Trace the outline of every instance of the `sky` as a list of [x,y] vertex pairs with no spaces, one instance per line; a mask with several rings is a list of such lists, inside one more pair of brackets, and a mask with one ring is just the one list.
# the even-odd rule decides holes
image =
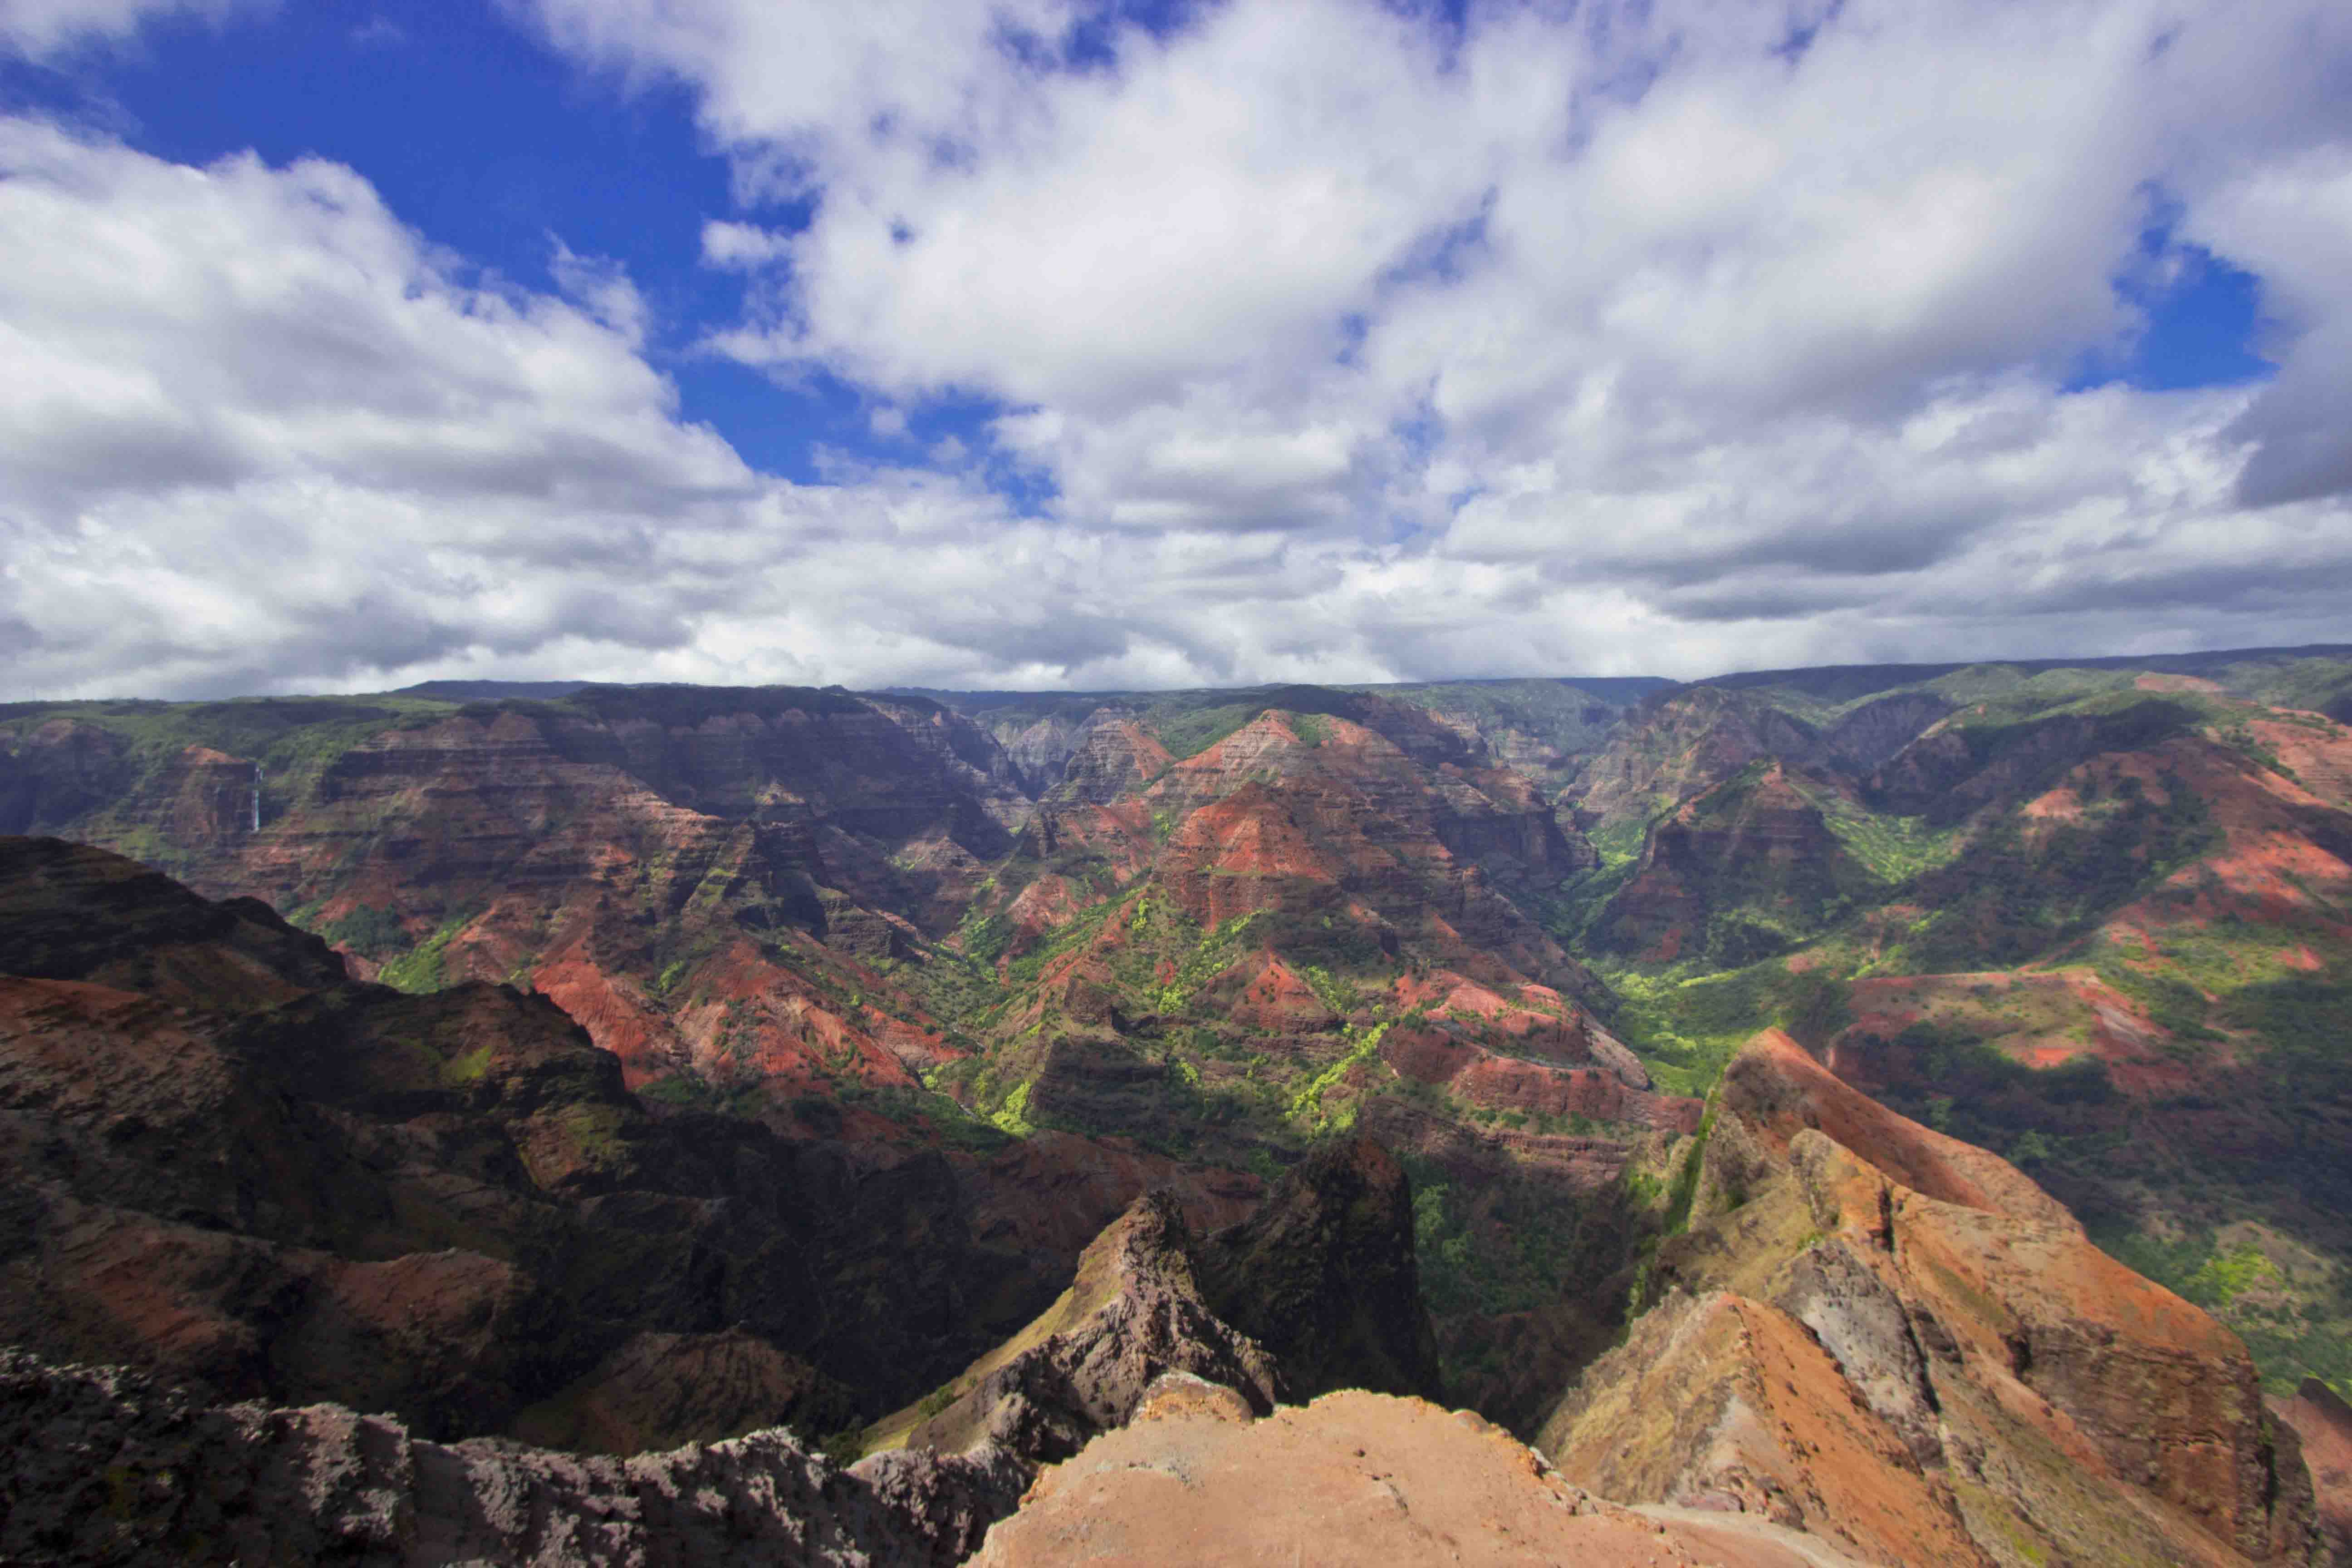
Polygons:
[[1097,689],[1528,675],[1700,675],[1820,663],[2108,655],[2352,639],[2352,6],[2297,0],[0,0],[0,699],[381,689],[434,677]]

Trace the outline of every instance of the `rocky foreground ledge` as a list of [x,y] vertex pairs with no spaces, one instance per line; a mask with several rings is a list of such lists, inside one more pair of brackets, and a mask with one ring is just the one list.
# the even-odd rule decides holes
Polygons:
[[1018,1497],[1027,1471],[1003,1458],[896,1454],[845,1470],[781,1429],[628,1459],[567,1454],[486,1438],[445,1445],[415,1438],[399,1422],[328,1404],[303,1407],[204,1406],[134,1371],[49,1364],[11,1350],[0,1352],[0,1563],[89,1564],[351,1564],[405,1568],[472,1562],[543,1565],[659,1565],[721,1563],[744,1568],[949,1564],[961,1560]]
[[[1087,1563],[1577,1563],[1601,1568],[1840,1568],[1853,1560],[1768,1522],[1707,1518],[1672,1524],[1603,1502],[1566,1481],[1537,1453],[1477,1416],[1416,1398],[1350,1389],[1289,1405],[1325,1387],[1322,1363],[1362,1365],[1407,1387],[1433,1382],[1426,1322],[1413,1296],[1402,1173],[1374,1145],[1328,1149],[1286,1183],[1254,1226],[1196,1241],[1166,1194],[1147,1194],[1087,1249],[1071,1289],[1052,1310],[942,1391],[948,1402],[887,1434],[895,1446],[844,1468],[782,1428],[625,1459],[554,1451],[497,1438],[441,1444],[342,1406],[211,1405],[136,1371],[49,1363],[21,1351],[0,1352],[0,1562],[87,1564],[323,1563],[402,1568],[471,1562],[654,1568],[719,1563],[752,1568]],[[1233,1259],[1297,1252],[1263,1333],[1310,1370],[1299,1375],[1210,1305]],[[1399,1268],[1362,1269],[1350,1313],[1315,1310],[1328,1282],[1305,1259],[1394,1251]]]
[[1073,1563],[1105,1565],[1193,1564],[1573,1565],[1581,1568],[1846,1568],[1855,1561],[1788,1529],[1737,1517],[1666,1520],[1601,1500],[1564,1480],[1538,1454],[1470,1412],[1449,1413],[1425,1401],[1345,1390],[1253,1421],[1244,1402],[1176,1374],[1156,1385],[1129,1423],[1041,1476],[1017,1513],[990,1531],[974,1568]]
[[1039,1477],[1018,1512],[986,1530],[1013,1503],[1027,1468],[1001,1450],[950,1456],[895,1450],[844,1469],[781,1430],[624,1460],[558,1453],[491,1439],[445,1445],[413,1438],[399,1423],[332,1405],[203,1407],[133,1372],[48,1364],[0,1352],[0,1562],[144,1565],[311,1563],[414,1568],[468,1562],[619,1568],[857,1568],[973,1562],[997,1568],[1033,1563],[1576,1563],[1581,1568],[1843,1568],[1853,1561],[1792,1531],[1738,1519],[1664,1521],[1597,1500],[1563,1480],[1534,1452],[1477,1417],[1416,1400],[1349,1390],[1256,1419],[1239,1393],[1180,1372],[1155,1380],[1129,1421]]

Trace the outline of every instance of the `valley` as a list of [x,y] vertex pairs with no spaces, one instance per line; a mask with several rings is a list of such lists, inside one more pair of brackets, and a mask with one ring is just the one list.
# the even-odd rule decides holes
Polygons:
[[[389,1412],[421,1443],[488,1435],[614,1456],[729,1440],[783,1422],[839,1462],[989,1444],[1034,1468],[1125,1421],[1148,1376],[1076,1406],[1015,1350],[1120,1334],[1122,1289],[1175,1301],[1203,1377],[1287,1401],[1350,1386],[1466,1405],[1615,1501],[1664,1507],[1729,1487],[1739,1510],[1888,1561],[1851,1488],[1801,1464],[1903,1468],[1957,1561],[2073,1561],[2099,1530],[2146,1535],[2146,1561],[2181,1561],[2175,1512],[2253,1562],[2297,1550],[2207,1477],[2186,1476],[2127,1526],[2015,1455],[2084,1443],[2140,1487],[2124,1426],[2012,1367],[2061,1413],[2021,1436],[2014,1389],[1979,1372],[1967,1335],[2046,1334],[2045,1368],[2124,1292],[2155,1290],[2183,1356],[2226,1372],[2245,1466],[2281,1417],[2352,1389],[2352,648],[2116,661],[1804,670],[1694,682],[1553,680],[1083,695],[588,686],[224,701],[26,703],[0,709],[1,966],[16,1201],[7,1337],[50,1357],[135,1365],[215,1400],[339,1401]],[[1636,1374],[1731,1390],[1743,1355],[1804,1359],[1779,1312],[1860,1373],[1799,1300],[1820,1268],[1870,1273],[1964,1342],[1908,1377],[1958,1449],[1871,1394],[1884,1433],[1799,1436],[1717,1484],[1695,1431],[1643,1436],[1653,1469],[1609,1468]],[[1807,1131],[1929,1202],[2011,1215],[2056,1253],[2030,1309],[1991,1262],[1953,1262],[1976,1295],[1824,1242],[1868,1249]],[[1150,1194],[1176,1269],[1089,1262]],[[1888,1140],[1993,1160],[2025,1200],[1888,1154]],[[1933,1244],[1975,1259],[1981,1223],[1920,1210]]]

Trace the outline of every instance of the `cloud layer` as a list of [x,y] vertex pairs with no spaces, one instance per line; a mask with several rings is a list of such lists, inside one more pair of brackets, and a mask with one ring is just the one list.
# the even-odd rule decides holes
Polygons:
[[[2342,637],[2352,576],[2352,128],[2341,111],[2352,18],[2326,5],[1752,3],[1470,6],[1463,22],[1344,0],[1231,0],[1145,27],[1050,0],[842,7],[757,0],[512,0],[516,18],[587,67],[685,81],[736,172],[740,208],[708,216],[705,259],[751,281],[744,319],[699,324],[708,348],[791,379],[821,368],[869,399],[874,446],[827,458],[833,483],[795,486],[750,469],[647,361],[648,308],[611,259],[557,254],[558,298],[506,285],[403,226],[354,170],[238,159],[195,170],[24,120],[0,123],[0,334],[21,374],[0,391],[0,629],[16,695],[359,687],[439,674],[1087,686],[1528,672],[1679,673],[1844,659],[2113,652]],[[2082,365],[2121,361],[2191,245],[2258,278],[2272,381],[2184,393],[2082,384]],[[133,5],[0,5],[0,39],[29,52],[133,23]],[[949,395],[993,408],[985,451],[917,444],[908,419]],[[1051,499],[1018,505],[986,482],[1011,465]]]

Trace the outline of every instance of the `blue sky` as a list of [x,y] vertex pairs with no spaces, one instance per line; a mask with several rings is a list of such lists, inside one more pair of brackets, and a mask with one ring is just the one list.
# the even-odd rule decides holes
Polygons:
[[[750,1],[0,0],[0,91],[15,140],[0,197],[0,304],[46,385],[1,417],[0,525],[16,533],[0,616],[23,694],[370,687],[436,674],[1051,685],[1710,669],[1823,659],[2088,653],[2324,637],[2344,617],[2347,444],[2331,353],[2347,337],[2352,144],[2334,90],[2352,32],[2326,6],[2023,5],[1230,4],[1097,9],[1063,0],[831,7]],[[104,328],[109,298],[136,305],[138,334]],[[89,243],[87,277],[50,265]]]
[[689,90],[677,83],[632,84],[612,70],[581,70],[488,6],[464,4],[352,4],[332,0],[220,24],[196,16],[163,16],[150,23],[134,48],[90,48],[53,63],[9,63],[9,104],[104,124],[143,152],[197,165],[247,149],[279,165],[308,155],[335,160],[363,173],[403,222],[526,287],[552,291],[555,246],[623,260],[656,313],[653,356],[678,383],[687,416],[713,423],[752,464],[796,479],[814,479],[814,447],[858,440],[866,425],[854,389],[823,379],[789,389],[731,363],[691,352],[704,324],[730,320],[741,309],[740,279],[700,265],[703,215],[732,211],[728,164],[696,132]]

